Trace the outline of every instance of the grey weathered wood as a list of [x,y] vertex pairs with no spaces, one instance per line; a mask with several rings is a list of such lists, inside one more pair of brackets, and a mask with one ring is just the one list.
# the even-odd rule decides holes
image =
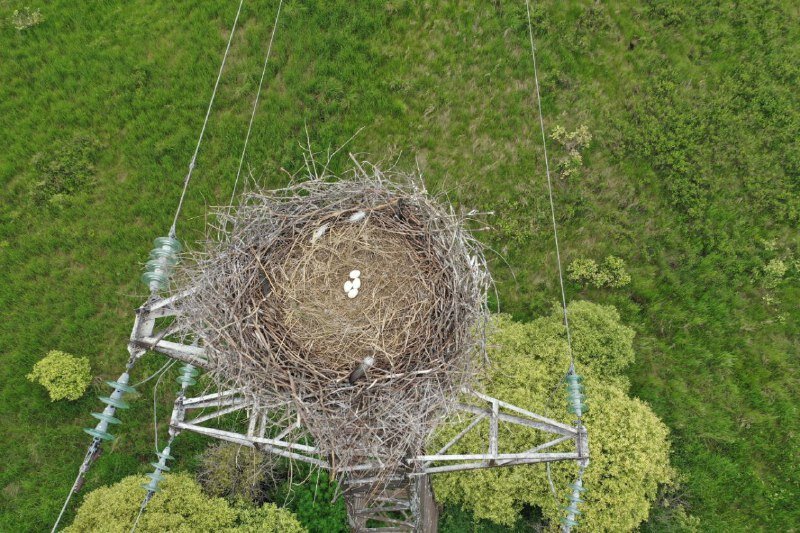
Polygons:
[[488,453],[476,454],[431,455],[419,455],[412,460],[417,461],[429,461],[433,462],[440,461],[460,461],[481,460],[488,461],[493,459],[498,460],[531,460],[531,462],[538,462],[550,460],[557,460],[574,459],[581,458],[577,452],[548,453],[526,452],[521,452],[519,453],[502,453],[492,454]]
[[514,405],[486,395],[473,390],[469,390],[469,393],[490,403],[497,401],[500,406],[523,415],[551,426],[560,428],[565,431],[575,433],[576,431],[574,427],[540,415],[531,412]]
[[498,429],[499,407],[499,402],[495,399],[492,403],[492,411],[490,421],[489,449],[489,453],[494,459],[498,459]]
[[212,419],[217,418],[236,411],[240,410],[248,405],[247,403],[233,405],[207,414],[205,414],[197,417],[193,419],[188,421],[187,423],[197,425]]
[[413,479],[414,494],[414,498],[417,509],[416,515],[417,523],[416,530],[422,533],[436,533],[438,530],[438,507],[435,500],[435,496],[431,485],[429,476],[424,475]]
[[[575,437],[576,431],[574,427],[561,425],[555,426],[547,423],[501,412],[498,415],[499,420],[524,426],[548,432],[571,436]],[[482,414],[485,416],[491,416],[491,411],[483,408],[467,404],[457,404],[457,409],[475,414]]]
[[187,345],[153,337],[148,336],[132,341],[132,344],[142,349],[155,351],[161,353],[170,357],[206,370],[210,370],[212,366],[204,357],[205,351],[203,347]]
[[220,398],[223,398],[236,395],[242,393],[244,389],[240,388],[235,389],[231,389],[221,392],[213,393],[196,397],[188,398],[184,400],[184,403],[189,409],[191,405],[203,403]]
[[281,446],[276,446],[271,439],[250,439],[241,434],[185,423],[178,423],[174,425],[179,429],[192,431],[196,433],[227,441],[236,443],[251,447],[255,447],[287,458],[294,459],[310,463],[323,468],[330,469],[330,464],[326,461],[313,457],[289,451],[290,449],[311,448],[303,445],[288,443],[280,443]]
[[518,466],[522,465],[562,461],[567,460],[577,460],[582,459],[580,455],[573,452],[561,454],[538,454],[538,457],[531,458],[511,459],[491,464],[488,459],[480,462],[456,464],[425,468],[422,472],[410,474],[416,476],[438,473],[462,471],[491,468],[499,468],[511,466]]

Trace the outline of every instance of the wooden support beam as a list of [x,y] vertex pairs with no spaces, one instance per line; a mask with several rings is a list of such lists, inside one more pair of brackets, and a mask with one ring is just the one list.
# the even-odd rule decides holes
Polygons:
[[315,448],[299,444],[274,441],[270,439],[249,438],[241,434],[187,423],[179,423],[174,426],[180,429],[190,431],[218,439],[236,443],[270,452],[283,457],[294,459],[313,464],[322,468],[330,469],[329,463],[316,457],[308,456],[288,450],[296,450],[316,452]]
[[[562,425],[563,424],[554,425],[547,423],[500,412],[497,417],[500,421],[512,423],[556,434],[567,435],[574,437],[576,435],[576,431],[574,427]],[[490,410],[467,404],[457,404],[456,408],[460,410],[477,414],[481,414],[485,416],[491,416],[492,412]],[[501,401],[498,405],[502,405]]]
[[513,466],[570,460],[580,460],[581,456],[577,453],[571,452],[572,453],[554,454],[536,454],[532,457],[501,461],[496,462],[493,466],[488,460],[478,462],[457,464],[426,468],[422,471],[409,474],[411,476],[418,476],[438,473],[462,471],[490,468]]
[[498,402],[499,406],[525,416],[531,419],[536,420],[550,426],[559,428],[566,432],[577,433],[574,427],[540,415],[531,412],[514,405],[483,394],[473,390],[469,390],[468,392],[473,395],[490,403]]
[[187,423],[192,424],[200,424],[209,420],[220,417],[233,412],[240,410],[245,407],[248,403],[243,403],[234,405],[203,415],[197,417],[193,419],[188,421]]
[[[458,442],[481,421],[485,418],[486,415],[480,414],[475,417],[473,421],[466,427],[441,448],[437,453],[437,455],[445,453],[449,449]],[[424,466],[428,466],[427,464]]]
[[429,461],[433,462],[440,461],[469,461],[474,460],[489,461],[493,459],[498,460],[531,460],[531,462],[558,461],[557,460],[579,459],[580,455],[576,452],[548,453],[522,452],[520,453],[507,453],[489,454],[485,453],[477,454],[430,455],[420,455],[414,458],[413,461]]
[[208,370],[212,369],[212,367],[205,358],[205,349],[202,347],[187,345],[166,340],[155,337],[148,336],[131,341],[132,345],[145,350],[150,350],[158,352],[183,362]]
[[490,421],[489,448],[489,455],[493,456],[492,463],[498,458],[498,430],[499,408],[499,402],[495,399],[492,403],[492,409]]
[[224,398],[242,393],[244,389],[240,388],[235,389],[231,389],[221,392],[213,393],[201,396],[190,398],[184,399],[184,405],[188,408],[195,404],[203,403],[220,398]]

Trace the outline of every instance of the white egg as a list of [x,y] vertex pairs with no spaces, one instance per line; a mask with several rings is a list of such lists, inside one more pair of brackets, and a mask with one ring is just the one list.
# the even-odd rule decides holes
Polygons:
[[350,278],[353,279],[359,278],[361,273],[360,270],[355,269],[357,270],[352,270],[349,275]]
[[349,280],[344,283],[344,290],[346,293],[352,291],[350,290],[355,287],[354,286],[353,281]]
[[347,294],[348,298],[352,299],[356,297],[358,294],[358,289],[352,288]]
[[351,283],[351,287],[355,289],[360,289],[361,285],[361,281],[360,278],[356,277],[358,278],[353,279]]

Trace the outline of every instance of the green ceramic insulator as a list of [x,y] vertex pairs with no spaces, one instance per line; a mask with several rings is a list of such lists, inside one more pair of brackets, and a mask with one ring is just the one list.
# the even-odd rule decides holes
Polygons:
[[165,465],[158,463],[154,462],[149,463],[155,468],[162,471],[170,471],[170,468]]
[[156,480],[151,480],[149,483],[145,484],[141,484],[141,487],[145,489],[149,492],[157,492],[161,489],[158,486],[158,482],[154,481]]
[[110,424],[121,424],[121,421],[115,417],[109,415],[101,412],[102,413],[92,413],[92,416],[99,420],[104,421]]
[[561,518],[561,523],[569,527],[574,527],[579,525],[580,524],[576,521],[572,519],[568,518]]
[[113,388],[127,393],[131,393],[136,392],[135,388],[125,383],[118,381],[106,381],[107,384]]
[[122,409],[128,409],[130,405],[123,400],[111,397],[100,397],[99,399],[103,402],[109,405],[113,405],[115,408]]
[[109,441],[114,439],[114,436],[104,431],[99,430],[95,428],[84,428],[84,432],[94,437],[98,438],[102,440]]

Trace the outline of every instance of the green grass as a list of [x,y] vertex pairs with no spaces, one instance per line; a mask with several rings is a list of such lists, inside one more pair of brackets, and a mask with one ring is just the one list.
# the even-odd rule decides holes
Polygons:
[[[673,430],[674,464],[686,475],[685,498],[705,530],[788,530],[800,523],[800,442],[798,421],[800,321],[797,269],[768,296],[755,275],[770,258],[800,254],[800,113],[796,93],[800,76],[800,13],[792,2],[690,3],[671,1],[596,3],[572,1],[535,3],[534,16],[547,127],[587,125],[594,136],[581,176],[555,184],[565,259],[624,257],[634,280],[625,290],[588,290],[569,284],[570,297],[615,304],[637,333],[638,360],[631,374],[635,393],[648,401]],[[0,531],[40,531],[52,524],[89,440],[80,430],[100,406],[92,394],[74,403],[49,403],[44,390],[23,378],[50,348],[90,356],[94,375],[114,379],[124,364],[132,311],[146,295],[137,278],[153,238],[167,232],[235,9],[235,3],[107,2],[85,3],[54,0],[38,6],[46,21],[20,32],[8,23],[13,10],[28,4],[0,0],[0,352],[0,439],[5,455],[0,473]],[[522,2],[375,2],[359,4],[335,2],[287,2],[280,24],[247,162],[256,178],[275,186],[300,167],[306,125],[315,150],[335,148],[364,126],[348,149],[422,169],[431,190],[447,192],[458,205],[496,210],[484,239],[500,254],[493,262],[502,308],[525,320],[547,311],[558,292]],[[228,200],[275,5],[247,4],[179,227],[179,237],[190,245],[202,236],[205,207]],[[152,457],[151,382],[117,431],[120,437],[93,468],[85,491],[144,469]],[[182,435],[175,450],[185,468],[205,441]],[[162,438],[174,380],[161,388]],[[135,371],[134,380],[161,366],[160,356],[150,356]],[[347,167],[346,156],[332,162],[336,171]],[[48,175],[56,184],[36,186]],[[649,529],[669,528],[655,519]]]

